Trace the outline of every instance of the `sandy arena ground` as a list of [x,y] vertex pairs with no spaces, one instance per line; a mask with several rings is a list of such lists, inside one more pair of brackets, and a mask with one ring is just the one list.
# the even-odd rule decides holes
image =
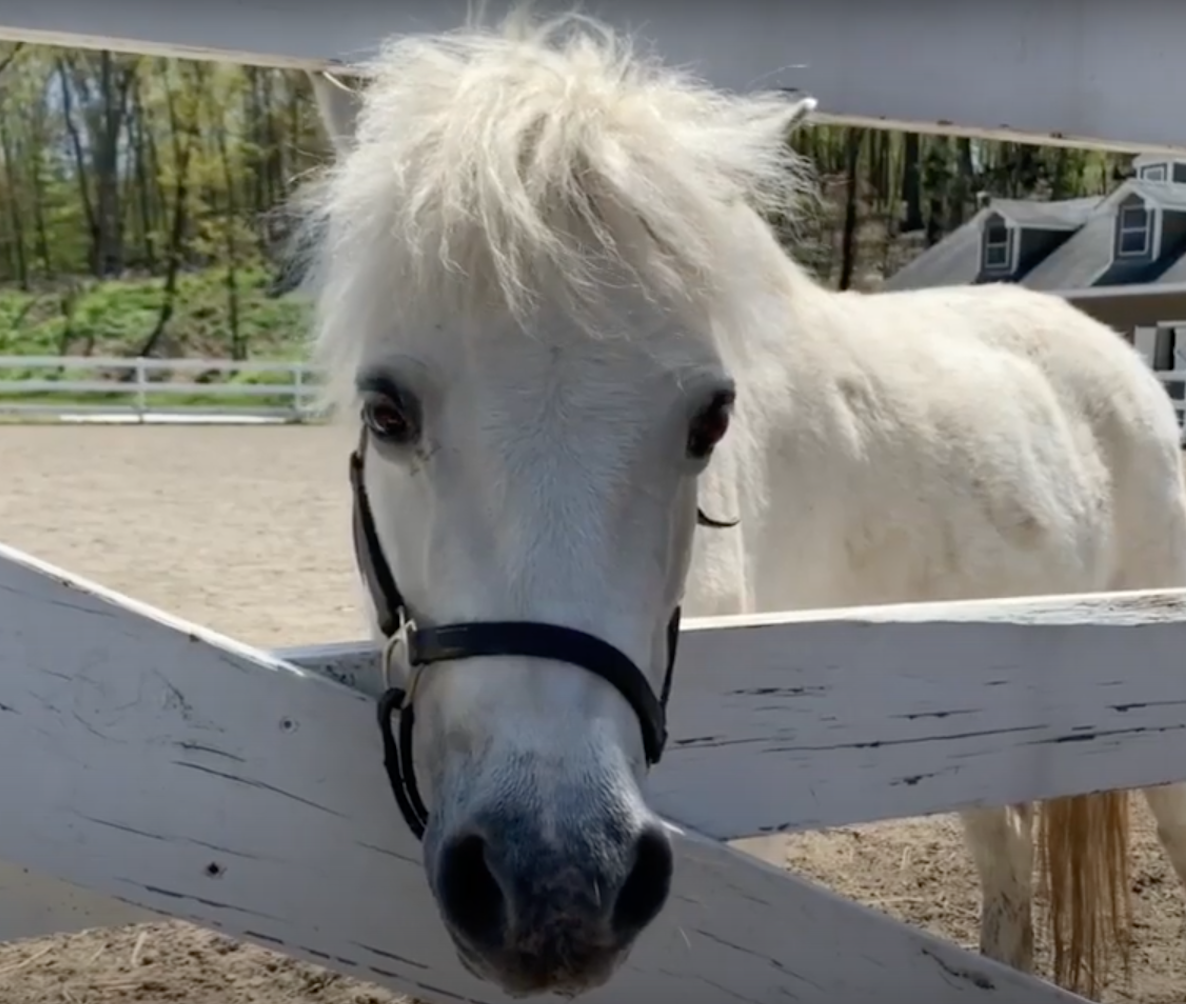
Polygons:
[[[352,638],[361,635],[348,536],[347,445],[337,430],[292,428],[24,427],[0,425],[0,539],[124,592],[252,643],[268,647]],[[163,923],[128,930],[100,931],[0,947],[0,1003],[5,1004],[388,1004],[398,997],[186,925]],[[855,898],[970,947],[975,945],[978,902],[973,874],[954,820],[944,817],[803,835],[764,845],[762,853]],[[1132,987],[1109,988],[1104,1000],[1175,1004],[1186,1000],[1186,910],[1141,805],[1138,816],[1134,873],[1138,943]]]

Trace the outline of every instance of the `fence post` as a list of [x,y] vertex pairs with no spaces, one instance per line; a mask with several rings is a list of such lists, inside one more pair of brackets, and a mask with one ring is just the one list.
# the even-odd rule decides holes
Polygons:
[[296,421],[300,422],[304,420],[303,402],[303,366],[299,363],[295,363],[293,371],[293,405]]
[[145,421],[145,414],[147,410],[147,376],[145,362],[142,356],[135,359],[135,380],[136,384],[135,397],[135,404],[138,420],[142,425]]

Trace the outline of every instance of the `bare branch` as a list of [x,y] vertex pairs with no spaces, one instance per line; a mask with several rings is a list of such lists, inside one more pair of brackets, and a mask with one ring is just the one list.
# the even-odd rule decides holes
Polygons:
[[14,43],[10,51],[5,55],[0,57],[0,77],[10,67],[22,49],[25,43],[19,41]]

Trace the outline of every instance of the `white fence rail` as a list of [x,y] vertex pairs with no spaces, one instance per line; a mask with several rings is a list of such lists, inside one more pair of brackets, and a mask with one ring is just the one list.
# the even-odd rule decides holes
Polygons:
[[[639,30],[671,63],[690,66],[717,85],[732,89],[780,86],[808,91],[822,102],[818,119],[860,125],[1125,150],[1184,149],[1179,96],[1186,88],[1186,64],[1176,46],[1155,43],[1186,34],[1186,7],[1165,1],[1123,5],[1102,0],[998,0],[990,4],[923,3],[875,4],[862,0],[741,0],[685,6],[662,0],[582,4],[588,11]],[[301,0],[205,0],[201,3],[174,3],[167,0],[5,0],[0,5],[0,38],[320,70],[365,59],[388,34],[451,28],[463,22],[467,0],[402,0],[398,3],[340,0],[326,7]]]
[[143,422],[158,414],[291,421],[304,421],[315,417],[316,370],[300,362],[178,358],[174,359],[71,356],[0,356],[0,415],[64,417],[68,416],[129,416]]
[[[679,858],[671,903],[612,982],[588,1001],[679,999],[687,1004],[793,999],[808,1004],[896,1000],[1070,1004],[1076,997],[761,864],[719,840],[1186,779],[1181,655],[1186,639],[1186,589],[789,613],[689,621],[684,631],[668,756],[650,779],[652,804],[674,823]],[[0,929],[10,934],[125,920],[130,907],[187,919],[429,1001],[507,1004],[507,997],[462,970],[436,918],[416,844],[387,796],[373,723],[377,660],[372,645],[355,643],[268,654],[178,620],[0,544],[0,726],[0,758],[38,769],[0,771],[0,803],[21,807],[0,825],[0,860],[92,891],[68,897],[55,881],[0,882]]]

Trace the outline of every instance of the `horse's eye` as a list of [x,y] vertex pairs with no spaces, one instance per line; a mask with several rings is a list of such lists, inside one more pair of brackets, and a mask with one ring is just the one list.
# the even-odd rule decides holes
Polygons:
[[384,394],[371,397],[364,403],[362,411],[363,420],[370,431],[382,441],[399,445],[411,445],[418,437],[419,431],[414,409],[403,398]]
[[690,427],[687,442],[687,454],[691,459],[706,459],[728,431],[735,395],[731,392],[720,392],[714,396],[710,403],[695,416]]

